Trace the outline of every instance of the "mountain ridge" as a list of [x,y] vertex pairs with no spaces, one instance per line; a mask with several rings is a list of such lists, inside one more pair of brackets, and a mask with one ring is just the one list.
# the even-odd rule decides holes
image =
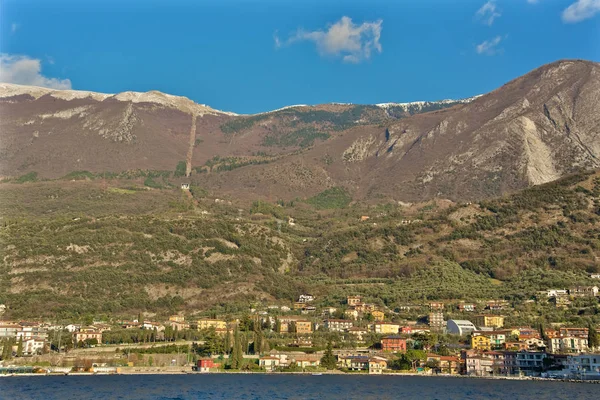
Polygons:
[[325,104],[314,106],[292,106],[256,115],[230,115],[193,103],[188,99],[151,92],[142,94],[130,92],[94,100],[88,92],[52,96],[45,90],[30,96],[24,93],[0,98],[2,141],[0,145],[0,176],[15,177],[36,171],[41,178],[57,178],[75,171],[118,173],[131,170],[172,171],[182,162],[187,181],[222,194],[271,200],[309,197],[334,187],[343,187],[356,199],[386,198],[402,201],[422,201],[433,198],[469,200],[493,197],[557,179],[582,169],[600,168],[600,75],[600,64],[588,61],[562,60],[540,67],[486,94],[463,100],[386,105]]

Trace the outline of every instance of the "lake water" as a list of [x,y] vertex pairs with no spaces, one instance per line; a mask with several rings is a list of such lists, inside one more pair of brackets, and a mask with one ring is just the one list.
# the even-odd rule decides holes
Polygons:
[[204,375],[142,375],[18,377],[0,378],[0,399],[38,399],[42,400],[57,399],[215,399],[356,399],[364,400],[383,399],[421,400],[426,399],[534,399],[571,400],[600,398],[600,386],[595,384],[552,382],[469,379],[435,377],[395,376],[350,376],[328,375],[319,376],[281,375],[208,374]]

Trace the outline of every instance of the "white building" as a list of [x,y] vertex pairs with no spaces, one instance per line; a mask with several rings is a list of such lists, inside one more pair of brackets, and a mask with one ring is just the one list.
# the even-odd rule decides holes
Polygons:
[[43,339],[34,338],[27,340],[23,341],[23,354],[26,355],[31,355],[40,354],[43,350],[46,343],[47,342]]
[[565,337],[559,337],[548,339],[548,351],[551,353],[580,353],[584,352],[588,350],[588,342],[587,338],[578,337],[570,336]]
[[476,330],[475,326],[471,321],[465,320],[447,320],[447,333],[453,334],[457,334],[463,336],[467,335],[471,333]]
[[564,289],[550,289],[546,291],[546,294],[548,298],[557,297],[563,297],[568,296],[569,293],[568,290]]
[[325,320],[325,324],[324,325],[329,331],[334,332],[343,332],[353,327],[353,323],[351,320],[335,319],[327,319],[329,320]]
[[314,296],[307,294],[301,294],[299,297],[299,298],[298,302],[302,303],[306,303],[314,301]]

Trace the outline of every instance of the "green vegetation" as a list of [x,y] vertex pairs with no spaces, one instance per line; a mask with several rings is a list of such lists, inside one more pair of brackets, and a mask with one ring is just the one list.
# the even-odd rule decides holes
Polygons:
[[175,177],[182,177],[186,175],[186,165],[185,161],[179,161],[176,167],[174,174]]
[[312,205],[318,209],[329,209],[342,208],[347,207],[350,203],[352,199],[348,193],[344,188],[338,187],[333,187],[322,192],[315,196],[314,196],[307,200],[307,204],[308,203]]
[[[128,179],[92,179],[31,182],[26,185],[0,183],[0,303],[8,305],[7,318],[24,318],[51,315],[61,318],[92,320],[95,315],[129,315],[147,311],[164,316],[179,311],[199,310],[210,315],[239,313],[253,303],[294,301],[300,293],[314,293],[322,306],[339,304],[347,294],[357,294],[385,309],[398,310],[405,305],[440,299],[479,301],[504,298],[520,311],[509,320],[515,324],[549,324],[556,321],[587,324],[588,320],[599,321],[600,311],[580,299],[572,307],[564,311],[549,303],[529,303],[541,290],[593,284],[587,273],[600,271],[596,258],[600,248],[599,175],[580,174],[561,181],[533,188],[508,197],[474,204],[455,204],[444,209],[438,202],[406,208],[393,203],[371,205],[351,202],[349,194],[340,187],[331,188],[305,201],[256,201],[251,204],[215,200],[197,181],[191,183],[191,195],[169,184],[163,174],[146,172],[136,182]],[[121,331],[108,340],[114,343],[144,341],[149,339]],[[264,351],[265,339],[249,328],[258,352]],[[216,342],[198,351],[207,352],[220,344]],[[203,340],[189,335],[187,340]]]
[[312,127],[305,127],[288,133],[276,136],[269,136],[265,137],[262,144],[265,146],[280,146],[285,147],[298,146],[302,148],[312,146],[315,140],[326,140],[331,136],[327,133],[318,131],[318,130]]
[[38,176],[37,172],[30,172],[28,173],[23,175],[16,179],[15,182],[20,184],[28,182],[34,182],[38,180],[37,176]]
[[94,179],[98,176],[88,171],[74,171],[64,176],[62,179],[69,180],[91,179]]
[[[340,112],[334,112],[322,110],[299,108],[289,108],[269,113],[232,119],[221,125],[221,132],[228,134],[234,134],[252,128],[256,123],[266,119],[274,117],[280,119],[283,126],[290,127],[297,127],[300,125],[321,125],[325,128],[339,131],[355,126],[368,123],[372,124],[382,122],[383,114],[377,106],[365,105],[352,105],[347,110]],[[362,118],[366,115],[372,116],[367,119]]]

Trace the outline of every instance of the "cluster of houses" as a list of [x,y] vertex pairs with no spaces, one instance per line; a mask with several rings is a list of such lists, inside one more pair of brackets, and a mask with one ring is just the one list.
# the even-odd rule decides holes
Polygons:
[[[383,373],[399,355],[417,347],[426,350],[426,358],[413,361],[412,370],[427,369],[443,373],[477,375],[534,373],[544,370],[567,371],[591,374],[598,373],[599,355],[590,354],[596,349],[588,347],[589,328],[554,326],[542,331],[528,327],[505,327],[503,313],[511,306],[504,300],[488,300],[485,305],[463,302],[450,307],[442,302],[429,302],[427,320],[398,322],[397,311],[410,311],[414,306],[404,306],[395,311],[363,301],[362,297],[357,295],[347,296],[344,307],[316,307],[315,297],[309,294],[302,294],[292,307],[270,305],[264,310],[251,310],[255,322],[279,338],[291,338],[289,346],[296,347],[297,351],[271,351],[258,359],[259,366],[268,372],[295,366],[303,369],[319,367],[322,354],[316,351],[301,351],[313,346],[312,341],[315,332],[339,332],[335,353],[338,368],[351,371],[367,371],[373,374]],[[103,332],[117,328],[122,329],[147,330],[153,332],[157,341],[165,339],[165,331],[210,330],[221,336],[232,335],[238,322],[215,318],[196,318],[188,320],[182,315],[173,315],[163,322],[144,320],[123,320],[111,325],[100,323],[89,325],[56,325],[22,321],[16,322],[0,321],[0,343],[18,343],[24,357],[49,351],[49,334],[72,335],[73,345],[83,344],[87,346],[102,345]],[[444,333],[460,336],[459,343],[441,355],[432,353],[438,347],[434,344],[423,345],[415,334]],[[565,289],[551,289],[539,294],[542,298],[571,300],[575,297],[598,296],[598,286]],[[212,359],[200,359],[197,370],[206,371],[219,367]],[[446,319],[444,311],[450,308],[459,312],[463,319]]]

